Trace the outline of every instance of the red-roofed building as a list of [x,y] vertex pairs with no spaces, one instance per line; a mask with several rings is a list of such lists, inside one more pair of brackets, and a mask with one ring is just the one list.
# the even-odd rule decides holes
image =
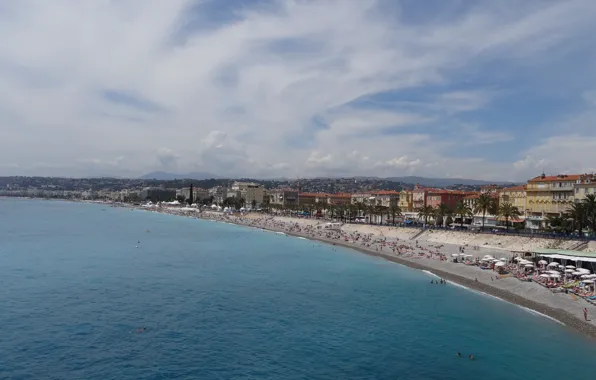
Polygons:
[[581,174],[562,174],[554,176],[547,176],[543,174],[528,181],[526,191],[527,203],[527,227],[536,229],[545,226],[546,217],[560,215],[568,210],[574,202],[575,186],[576,182],[581,179]]
[[447,205],[450,209],[454,209],[458,202],[462,200],[467,193],[461,191],[443,190],[431,190],[427,192],[426,201],[426,205],[435,208],[439,207],[439,205],[443,204]]

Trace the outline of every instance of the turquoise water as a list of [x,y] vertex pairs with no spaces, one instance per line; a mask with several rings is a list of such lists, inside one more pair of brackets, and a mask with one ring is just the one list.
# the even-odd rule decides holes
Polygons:
[[[591,341],[551,321],[500,301],[450,285],[430,285],[427,274],[347,250],[286,236],[226,224],[95,205],[55,202],[0,199],[0,379],[9,379],[488,379],[558,379],[572,374],[577,378],[592,376],[596,345]],[[456,357],[457,352],[476,355],[476,361]],[[142,333],[134,332],[143,325],[148,329]]]

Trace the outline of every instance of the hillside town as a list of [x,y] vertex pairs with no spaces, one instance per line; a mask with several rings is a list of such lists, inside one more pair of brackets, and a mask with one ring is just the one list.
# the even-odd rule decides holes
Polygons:
[[140,204],[146,202],[169,202],[188,203],[230,210],[272,210],[276,212],[297,213],[301,215],[376,224],[407,224],[470,229],[540,230],[579,235],[594,229],[594,198],[596,194],[596,174],[565,174],[550,176],[543,174],[516,186],[487,185],[478,187],[432,188],[419,185],[397,184],[401,190],[371,189],[371,181],[362,181],[359,188],[357,179],[347,179],[340,183],[356,183],[356,189],[352,192],[316,192],[311,190],[322,187],[333,188],[337,180],[303,180],[290,183],[278,181],[239,181],[223,180],[195,181],[201,184],[216,184],[209,188],[203,188],[184,181],[177,182],[128,180],[129,183],[113,179],[79,180],[75,186],[66,179],[61,182],[32,179],[8,182],[0,188],[0,196],[108,201]]

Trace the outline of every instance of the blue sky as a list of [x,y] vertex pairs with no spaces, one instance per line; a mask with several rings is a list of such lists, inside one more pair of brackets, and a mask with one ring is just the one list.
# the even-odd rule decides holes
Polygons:
[[351,175],[458,177],[521,181],[545,171],[549,174],[596,171],[596,44],[595,1],[504,0],[499,2],[455,0],[279,0],[127,1],[123,2],[21,1],[0,1],[0,175],[135,176],[159,169],[174,172],[205,171],[227,176],[296,177]]

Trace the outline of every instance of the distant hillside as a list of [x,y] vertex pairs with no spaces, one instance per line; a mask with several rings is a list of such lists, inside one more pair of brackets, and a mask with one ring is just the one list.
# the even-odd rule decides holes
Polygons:
[[492,184],[507,185],[511,185],[515,184],[511,182],[499,181],[489,181],[469,179],[453,178],[429,178],[413,176],[406,176],[404,177],[395,177],[387,178],[387,180],[409,184],[419,184],[423,186],[430,187],[446,187],[450,186],[459,185],[479,186]]
[[177,174],[160,171],[155,171],[142,176],[138,179],[145,179],[150,180],[150,179],[170,181],[177,179],[192,179],[197,180],[212,179],[212,178],[216,179],[221,178],[210,173],[201,172],[181,173]]

